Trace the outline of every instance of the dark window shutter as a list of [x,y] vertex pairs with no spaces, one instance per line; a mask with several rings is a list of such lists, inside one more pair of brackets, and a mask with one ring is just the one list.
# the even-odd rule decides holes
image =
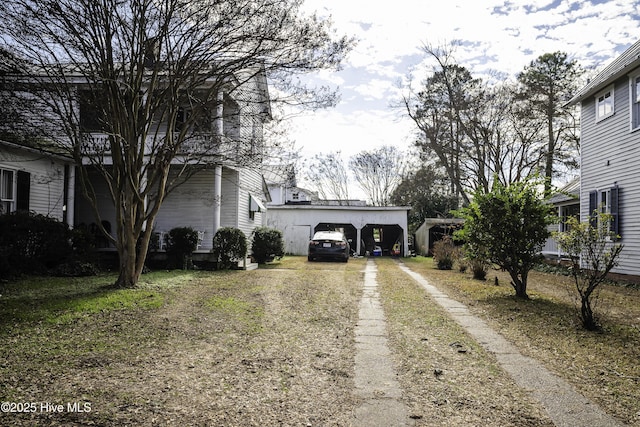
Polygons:
[[589,209],[588,213],[590,220],[589,219],[591,227],[596,227],[597,225],[597,216],[595,212],[597,209],[597,195],[598,195],[597,191],[591,191],[589,194]]
[[620,234],[620,224],[618,200],[619,194],[619,190],[618,186],[615,186],[610,189],[610,204],[612,219],[610,227],[610,231],[618,235]]
[[30,173],[23,171],[17,171],[17,182],[16,205],[16,210],[23,211],[29,211],[30,187]]

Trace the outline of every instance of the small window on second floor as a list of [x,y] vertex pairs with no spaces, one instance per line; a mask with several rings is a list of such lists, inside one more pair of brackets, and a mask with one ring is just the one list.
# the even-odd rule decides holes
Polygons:
[[90,132],[98,132],[103,131],[106,129],[104,121],[104,112],[100,107],[96,98],[90,91],[83,91],[85,90],[79,92],[79,103],[80,125],[83,131]]
[[602,92],[595,96],[596,100],[595,104],[596,110],[596,121],[602,120],[614,114],[614,89],[613,85]]

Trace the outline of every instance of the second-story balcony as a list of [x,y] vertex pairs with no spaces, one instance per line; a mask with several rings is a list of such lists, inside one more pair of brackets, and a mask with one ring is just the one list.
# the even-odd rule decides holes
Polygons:
[[[253,140],[246,140],[224,136],[220,137],[210,133],[199,133],[188,136],[181,141],[176,157],[176,163],[181,163],[187,157],[195,160],[217,158],[222,161],[227,161],[243,163],[254,157],[254,161],[260,158],[262,154],[258,144]],[[87,157],[98,156],[107,158],[111,156],[111,150],[110,135],[103,133],[93,132],[84,134],[82,152]],[[157,151],[161,145],[169,144],[173,141],[167,141],[164,135],[159,134],[154,137],[148,136],[145,141],[145,152],[151,155]],[[174,135],[175,140],[179,135]]]

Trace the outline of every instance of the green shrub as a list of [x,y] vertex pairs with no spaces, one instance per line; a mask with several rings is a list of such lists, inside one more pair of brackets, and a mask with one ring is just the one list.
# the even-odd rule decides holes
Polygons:
[[601,328],[600,320],[594,311],[597,303],[600,289],[610,271],[619,264],[619,258],[624,246],[614,242],[621,237],[607,226],[613,219],[612,215],[599,212],[595,210],[592,214],[591,218],[595,224],[580,221],[574,217],[569,218],[567,222],[568,231],[556,233],[555,236],[562,250],[568,254],[571,263],[570,271],[575,283],[575,288],[580,298],[581,305],[579,315],[583,327],[588,330],[597,330]]
[[214,257],[217,261],[217,269],[230,269],[237,265],[238,262],[246,257],[247,253],[247,239],[243,232],[239,229],[231,227],[223,227],[217,231],[213,239],[213,247],[212,252]]
[[0,216],[0,260],[0,276],[7,277],[13,277],[25,273],[43,274],[48,272],[72,256],[73,248],[71,242],[71,232],[67,225],[53,218],[29,212],[16,212]]
[[260,264],[280,258],[284,255],[284,246],[283,235],[281,231],[273,228],[265,227],[257,227],[252,234],[252,244],[251,249],[254,260]]
[[167,254],[169,263],[169,267],[182,269],[186,270],[192,267],[192,253],[196,250],[198,242],[198,232],[190,227],[177,227],[170,230],[168,234],[167,245]]
[[490,193],[476,192],[472,203],[458,212],[465,221],[463,230],[456,232],[456,236],[465,242],[469,257],[487,260],[508,272],[517,297],[527,299],[528,272],[541,260],[540,251],[550,233],[547,228],[557,219],[550,204],[545,201],[540,191],[542,182],[534,180],[503,185],[496,178]]

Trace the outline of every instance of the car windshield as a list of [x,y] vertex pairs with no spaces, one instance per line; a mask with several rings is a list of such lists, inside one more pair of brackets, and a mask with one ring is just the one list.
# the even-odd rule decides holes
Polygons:
[[312,240],[330,240],[339,241],[343,240],[343,235],[339,232],[325,231],[323,232],[318,232],[314,235]]

